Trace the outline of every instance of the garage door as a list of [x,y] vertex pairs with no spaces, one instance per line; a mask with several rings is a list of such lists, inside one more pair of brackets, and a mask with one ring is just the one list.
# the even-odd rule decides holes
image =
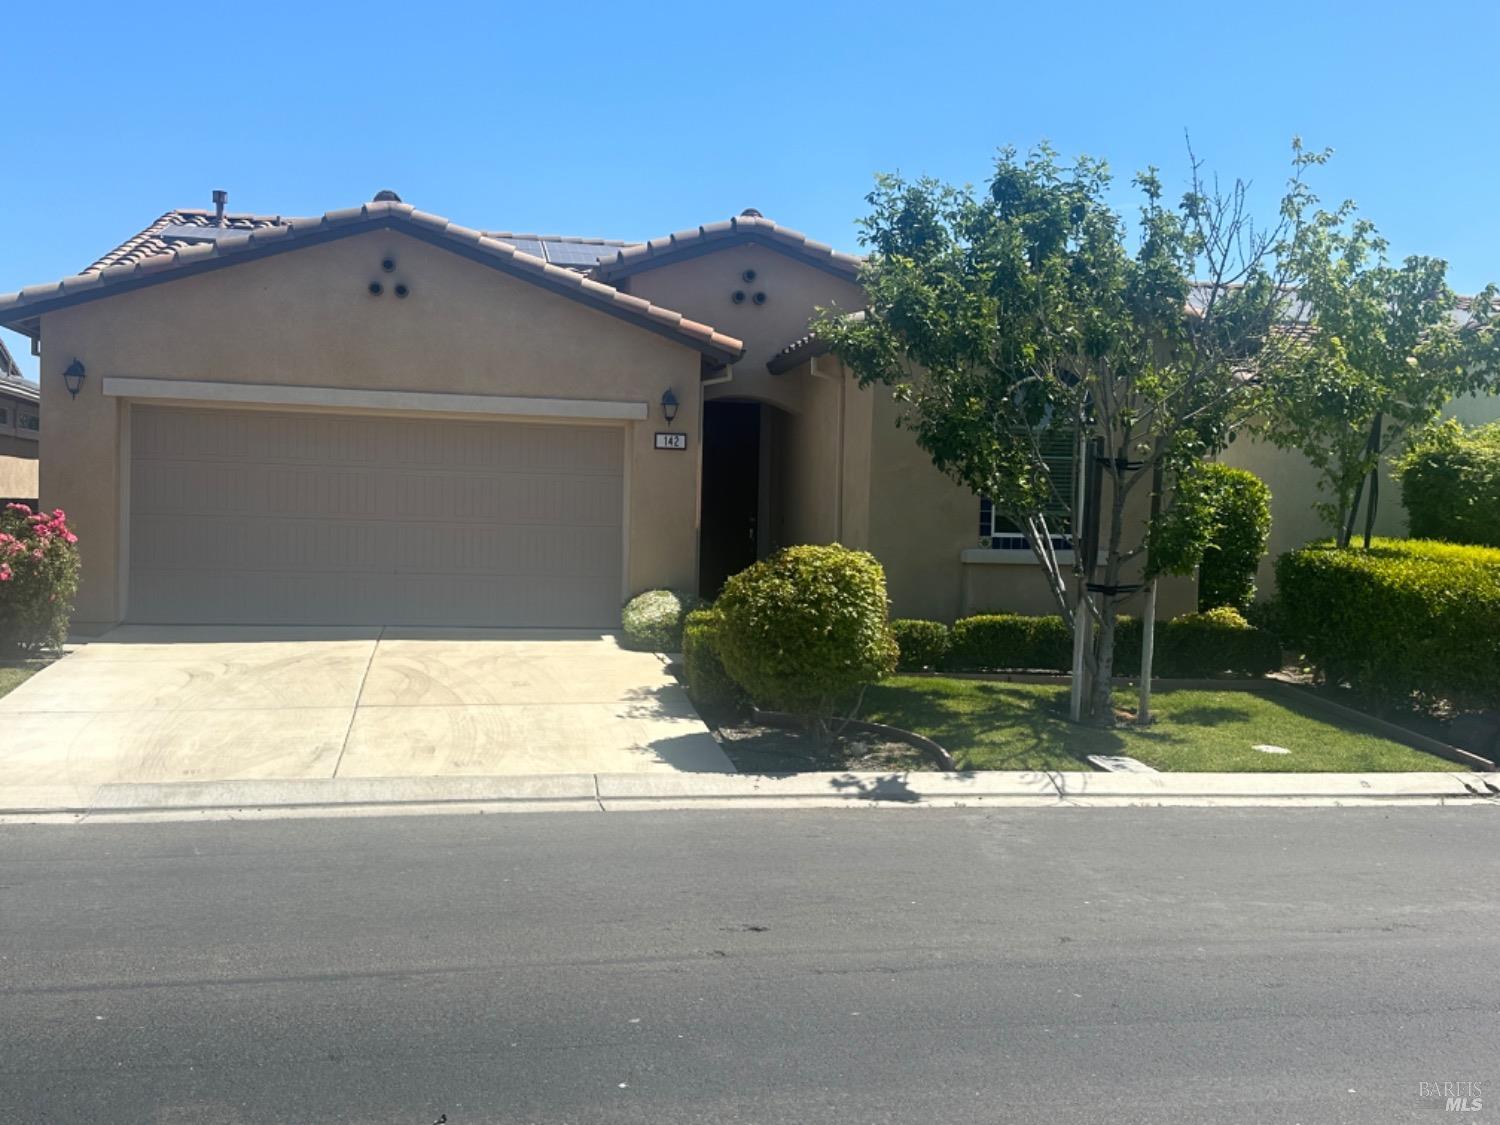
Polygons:
[[619,427],[190,409],[137,405],[132,408],[129,620],[165,623],[483,625],[617,627],[622,573],[623,432]]

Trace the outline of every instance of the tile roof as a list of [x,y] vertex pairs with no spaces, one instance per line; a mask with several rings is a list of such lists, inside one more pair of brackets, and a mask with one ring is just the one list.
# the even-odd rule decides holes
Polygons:
[[[324,241],[374,229],[397,229],[537,284],[691,346],[720,363],[737,360],[745,349],[739,340],[677,313],[617,290],[577,270],[565,268],[518,250],[511,244],[400,202],[382,201],[330,212],[318,217],[226,216],[233,233],[224,236],[206,212],[171,211],[131,240],[83,272],[54,283],[30,287],[0,297],[0,323],[11,327],[30,320],[43,311],[166,280],[179,273],[210,269],[289,248],[291,243]],[[168,229],[180,223],[205,228],[204,240],[173,240]]]
[[[85,273],[99,271],[114,265],[136,263],[198,241],[194,232],[201,232],[203,241],[222,237],[221,231],[248,232],[312,221],[292,216],[227,213],[220,225],[214,211],[201,209],[174,209],[166,212],[147,227],[81,271]],[[520,250],[566,268],[588,272],[599,258],[638,244],[626,240],[502,231],[483,231],[484,236],[513,244]],[[549,253],[549,249],[576,250],[582,254]],[[587,261],[576,260],[581,256],[589,257]]]
[[4,342],[0,339],[0,381],[20,381],[23,377],[19,367]]
[[605,280],[622,277],[672,261],[709,252],[723,245],[754,243],[768,246],[850,280],[856,280],[863,261],[860,257],[835,250],[831,246],[814,241],[801,232],[782,226],[757,214],[742,215],[620,249],[611,257],[601,259],[593,275]]
[[[827,340],[819,337],[814,328],[781,349],[766,364],[767,370],[774,375],[780,375],[808,360],[828,353],[832,349]],[[862,309],[846,314],[845,319],[849,321],[863,321],[865,314]]]

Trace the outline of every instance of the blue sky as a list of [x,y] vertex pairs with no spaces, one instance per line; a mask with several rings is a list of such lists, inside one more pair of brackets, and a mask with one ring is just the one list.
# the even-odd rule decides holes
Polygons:
[[[853,228],[876,170],[979,182],[999,146],[1048,139],[1064,153],[1105,156],[1121,177],[1154,162],[1175,189],[1185,171],[1184,129],[1214,170],[1254,179],[1262,204],[1273,206],[1294,133],[1337,154],[1315,181],[1327,201],[1353,197],[1390,239],[1393,253],[1445,256],[1461,292],[1500,276],[1500,153],[1494,97],[1500,9],[1387,3],[1093,4],[763,2],[735,7],[674,3],[321,3],[193,5],[83,2],[13,6],[0,32],[8,165],[0,175],[0,292],[74,272],[172,206],[208,206],[212,188],[229,189],[231,209],[303,215],[358,203],[389,186],[415,205],[475,227],[644,238],[727,216],[748,206],[843,249],[858,249]],[[24,340],[4,335],[33,378]]]

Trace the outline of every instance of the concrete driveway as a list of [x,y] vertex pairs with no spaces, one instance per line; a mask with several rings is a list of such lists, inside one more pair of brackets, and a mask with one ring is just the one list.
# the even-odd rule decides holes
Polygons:
[[733,768],[658,655],[626,651],[610,636],[591,631],[124,626],[44,669],[0,701],[0,786],[86,791],[102,783],[131,781],[164,782],[242,779],[705,771],[732,772]]

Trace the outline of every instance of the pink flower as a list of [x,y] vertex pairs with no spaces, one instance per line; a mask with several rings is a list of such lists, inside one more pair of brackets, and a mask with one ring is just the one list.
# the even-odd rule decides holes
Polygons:
[[78,541],[78,537],[74,534],[70,532],[65,532],[64,535],[65,541],[70,544],[76,544]]
[[6,505],[6,510],[11,511],[15,511],[29,515],[32,511],[28,505],[21,503],[10,503]]
[[12,571],[10,566],[5,563],[0,563],[0,582],[10,581],[12,578]]

